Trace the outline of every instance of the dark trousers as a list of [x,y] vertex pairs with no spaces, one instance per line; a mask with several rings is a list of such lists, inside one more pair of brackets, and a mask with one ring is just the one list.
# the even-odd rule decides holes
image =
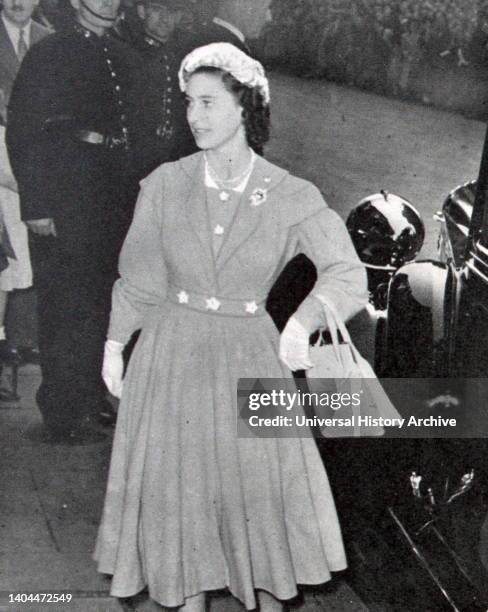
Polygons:
[[37,318],[36,295],[35,291],[32,287],[27,289],[15,290],[9,294],[6,321],[6,327],[7,337],[10,343],[17,347],[27,347],[29,348],[38,347],[37,330]]
[[84,252],[80,252],[79,245],[72,240],[31,235],[30,243],[34,282],[37,293],[38,308],[39,344],[41,360],[42,382],[37,394],[38,405],[46,425],[51,429],[61,433],[68,432],[80,426],[84,420],[97,413],[104,398],[105,390],[101,376],[104,343],[107,331],[111,300],[111,292],[115,276],[115,261],[101,260],[89,248]]

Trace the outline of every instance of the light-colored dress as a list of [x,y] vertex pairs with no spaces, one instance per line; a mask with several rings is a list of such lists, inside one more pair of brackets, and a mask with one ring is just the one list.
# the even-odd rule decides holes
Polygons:
[[[16,259],[8,258],[9,266],[0,273],[0,290],[9,291],[16,289],[24,289],[32,286],[32,274],[29,251],[27,229],[20,216],[19,194],[0,184],[0,220],[5,225]],[[5,127],[0,125],[0,167],[3,175],[13,176],[8,157],[5,141]]]
[[162,166],[141,182],[142,188],[133,222],[120,257],[120,278],[114,289],[109,338],[125,343],[135,329],[143,328],[128,368],[117,422],[104,511],[95,553],[101,572],[113,574],[111,594],[121,597],[133,595],[148,586],[151,598],[168,607],[182,605],[185,598],[203,591],[227,588],[250,609],[256,606],[255,589],[265,589],[282,600],[295,596],[298,584],[320,584],[330,579],[330,572],[345,569],[346,561],[337,516],[326,473],[314,441],[309,438],[239,438],[236,433],[236,390],[239,377],[289,378],[291,374],[278,359],[279,334],[264,308],[267,293],[285,264],[296,252],[304,252],[315,262],[319,276],[314,290],[328,295],[347,319],[366,303],[365,274],[341,219],[325,205],[317,188],[258,157],[246,187],[224,232],[217,255],[210,222],[202,153]]

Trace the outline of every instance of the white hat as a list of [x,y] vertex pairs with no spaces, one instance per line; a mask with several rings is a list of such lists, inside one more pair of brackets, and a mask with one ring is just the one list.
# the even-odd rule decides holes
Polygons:
[[179,84],[181,91],[185,92],[188,79],[195,70],[201,67],[214,67],[229,73],[239,82],[251,88],[256,88],[262,95],[266,105],[270,100],[269,85],[262,64],[231,44],[223,42],[217,42],[196,48],[183,59],[179,71]]

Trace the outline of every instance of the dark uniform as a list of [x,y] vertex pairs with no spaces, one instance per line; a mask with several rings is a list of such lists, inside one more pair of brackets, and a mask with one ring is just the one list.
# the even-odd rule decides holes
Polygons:
[[203,25],[195,38],[194,49],[198,46],[202,46],[216,42],[227,42],[232,44],[248,55],[252,55],[251,51],[247,43],[242,41],[236,34],[224,26],[212,21]]
[[37,395],[39,407],[48,427],[63,433],[78,428],[84,418],[100,410],[104,402],[104,389],[100,374],[110,303],[111,289],[116,276],[118,253],[131,220],[140,174],[137,164],[137,96],[139,92],[140,58],[130,47],[107,35],[99,37],[76,23],[67,30],[47,37],[27,53],[15,83],[9,105],[7,144],[12,165],[19,187],[22,217],[24,221],[48,218],[54,219],[57,237],[31,234],[31,255],[38,298],[39,340],[41,355],[42,383]]
[[140,18],[139,17],[135,6],[128,6],[120,11],[116,21],[112,27],[108,32],[113,36],[130,45],[135,45],[143,33],[143,26]]
[[178,72],[182,59],[193,47],[180,36],[174,35],[168,42],[164,44],[147,35],[142,35],[135,46],[141,55],[144,66],[144,82],[141,92],[141,127],[144,131],[144,148],[143,154],[144,174],[148,174],[162,163],[179,159],[198,150],[187,122],[184,97],[180,91],[178,80]]

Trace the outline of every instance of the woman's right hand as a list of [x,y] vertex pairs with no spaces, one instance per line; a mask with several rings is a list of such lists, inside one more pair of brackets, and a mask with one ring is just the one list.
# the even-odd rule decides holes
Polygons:
[[306,370],[314,366],[310,360],[309,353],[309,333],[298,320],[295,316],[291,316],[280,336],[280,346],[279,355],[281,360],[291,371]]
[[123,354],[124,344],[112,340],[107,340],[104,349],[104,356],[102,370],[102,377],[110,393],[114,396],[120,399],[122,393],[123,383],[123,373],[124,369]]

